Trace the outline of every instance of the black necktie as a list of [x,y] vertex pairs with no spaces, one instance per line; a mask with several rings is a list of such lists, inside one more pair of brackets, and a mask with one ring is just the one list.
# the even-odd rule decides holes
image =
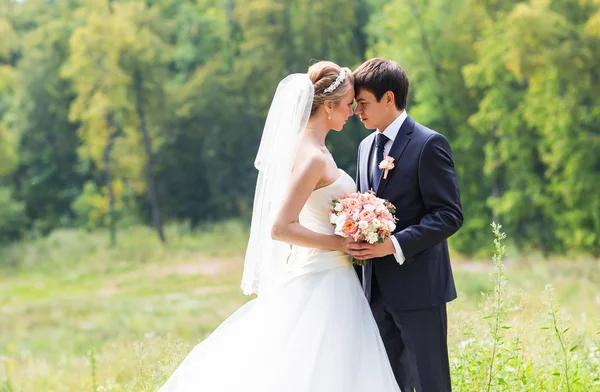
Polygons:
[[389,138],[382,133],[377,133],[375,142],[376,152],[376,159],[375,166],[373,172],[373,177],[372,182],[374,191],[377,192],[382,176],[382,171],[379,167],[380,162],[382,162],[384,158],[384,149],[385,145],[389,139]]

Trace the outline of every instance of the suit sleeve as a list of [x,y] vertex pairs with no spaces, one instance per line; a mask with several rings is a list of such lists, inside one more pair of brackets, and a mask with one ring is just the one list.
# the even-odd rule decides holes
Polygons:
[[446,239],[456,232],[462,226],[463,218],[459,189],[450,146],[445,137],[439,134],[433,134],[425,143],[421,152],[418,165],[418,178],[420,190],[427,213],[418,224],[410,226],[394,235],[402,249],[407,261],[411,260],[414,256]]

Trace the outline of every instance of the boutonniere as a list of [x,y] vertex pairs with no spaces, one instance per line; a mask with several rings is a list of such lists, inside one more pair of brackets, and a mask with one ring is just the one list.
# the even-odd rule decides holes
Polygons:
[[379,169],[384,170],[384,172],[383,179],[387,179],[388,172],[394,168],[395,166],[393,162],[394,162],[394,158],[389,156],[386,156],[379,164]]

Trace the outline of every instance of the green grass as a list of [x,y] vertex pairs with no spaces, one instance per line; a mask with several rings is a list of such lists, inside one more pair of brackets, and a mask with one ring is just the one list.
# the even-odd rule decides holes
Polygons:
[[[248,298],[242,295],[239,286],[247,235],[246,227],[236,222],[226,222],[192,231],[182,226],[167,227],[168,245],[162,246],[149,228],[138,227],[120,233],[118,247],[107,250],[108,237],[105,232],[57,231],[48,237],[13,245],[0,250],[0,391],[156,391],[185,355]],[[488,275],[495,270],[491,259],[478,261],[456,260],[454,271],[460,298],[449,305],[449,333],[454,391],[600,391],[599,369],[600,359],[600,274],[597,261],[588,259],[544,261],[521,256],[517,259],[507,258],[501,308],[494,308],[481,292],[492,293],[498,288]],[[495,310],[501,312],[503,321],[498,333],[489,332]],[[549,294],[544,291],[549,283],[553,288],[554,305],[560,304],[560,309],[549,314]],[[497,343],[491,383],[488,373],[493,343]]]

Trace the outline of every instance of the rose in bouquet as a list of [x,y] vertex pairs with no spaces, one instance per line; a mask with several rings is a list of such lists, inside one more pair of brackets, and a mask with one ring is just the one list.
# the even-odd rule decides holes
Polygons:
[[[341,198],[332,199],[332,207],[330,213],[330,222],[335,228],[335,234],[346,238],[351,237],[357,242],[364,241],[371,244],[384,242],[385,238],[389,237],[396,227],[395,206],[388,201],[377,197],[372,191],[365,193],[352,193]],[[364,265],[367,261],[354,259],[354,263],[360,265]]]

